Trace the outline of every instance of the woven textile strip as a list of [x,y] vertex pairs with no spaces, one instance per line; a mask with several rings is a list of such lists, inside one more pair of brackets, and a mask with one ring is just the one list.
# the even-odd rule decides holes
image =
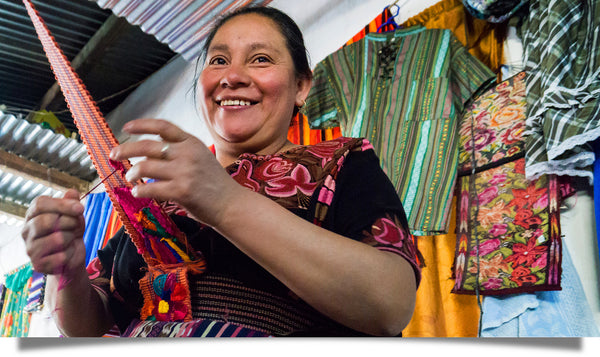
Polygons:
[[179,291],[177,297],[182,304],[171,304],[172,291],[164,291],[146,283],[140,284],[145,299],[143,311],[149,314],[142,314],[141,318],[157,318],[157,314],[164,319],[191,320],[191,311],[189,290],[185,290],[185,296],[181,297],[181,289],[187,286],[187,271],[202,273],[205,269],[205,261],[194,252],[183,233],[179,230],[157,202],[150,199],[136,199],[131,194],[132,184],[124,180],[124,175],[131,165],[128,161],[118,162],[110,160],[109,153],[118,143],[115,137],[92,98],[51,35],[48,29],[29,0],[23,0],[63,93],[83,141],[111,200],[127,232],[148,265],[149,270],[146,277],[152,280],[155,276],[169,275],[175,278],[173,285]]

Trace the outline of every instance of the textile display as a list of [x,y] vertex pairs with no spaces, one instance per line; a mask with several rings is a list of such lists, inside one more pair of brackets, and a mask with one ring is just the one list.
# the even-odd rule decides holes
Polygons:
[[[342,136],[341,132],[339,127],[319,129],[311,129],[309,123],[308,119],[301,111],[293,119],[288,132],[288,140],[299,145],[313,145],[323,141],[328,141]],[[391,26],[383,24],[394,17],[387,6],[381,13],[343,45],[349,45],[364,38],[366,34],[374,32],[389,30]]]
[[[502,163],[515,160],[525,155],[525,140],[524,136],[525,126],[526,98],[525,88],[526,82],[526,72],[521,72],[497,84],[493,84],[472,102],[466,109],[459,124],[459,143],[458,176],[471,174],[473,161],[478,172],[497,166]],[[472,157],[474,150],[475,158]]]
[[496,24],[480,19],[476,18],[466,11],[464,6],[461,0],[443,0],[408,19],[400,25],[407,27],[418,25],[422,25],[429,29],[446,29],[451,30],[455,37],[468,49],[469,53],[478,59],[492,70],[495,74],[500,74],[503,62],[504,50],[504,41],[507,35],[507,30],[505,24]]
[[[382,171],[371,145],[364,139],[341,138],[308,146],[300,146],[281,153],[270,155],[243,154],[226,170],[238,183],[269,198],[299,217],[343,236],[404,257],[414,267],[416,280],[420,282],[420,268],[417,259],[418,255],[413,238],[409,233],[401,204],[392,185]],[[172,218],[207,259],[207,272],[189,279],[194,320],[222,321],[274,336],[353,336],[361,334],[343,326],[320,313],[297,296],[276,278],[214,230],[183,215],[174,214]],[[142,305],[140,292],[135,283],[143,275],[144,261],[122,229],[99,253],[97,258],[88,267],[88,273],[98,291],[106,295],[120,330],[124,333],[129,326],[139,332],[136,320]],[[176,288],[171,289],[173,281],[163,280],[157,288],[167,291],[172,295],[179,295]],[[163,324],[144,323],[143,326],[159,326]],[[172,313],[170,306],[161,313]],[[160,321],[162,317],[159,310],[156,321]]]
[[472,15],[480,19],[495,23],[505,22],[519,10],[527,4],[528,0],[462,0],[465,7]]
[[561,244],[558,203],[558,180],[554,175],[544,176],[532,181],[526,180],[524,166],[526,159],[522,158],[471,176],[463,176],[459,178],[458,188],[460,192],[457,217],[458,234],[456,251],[455,282],[453,292],[488,295],[517,293],[548,290],[560,290]]
[[84,234],[84,242],[86,249],[86,266],[97,254],[97,250],[101,249],[104,242],[105,234],[107,230],[108,221],[113,210],[112,204],[108,195],[105,191],[98,193],[93,193],[89,194],[84,207],[84,215],[86,227]]
[[[142,311],[141,319],[154,318],[148,313],[154,309],[154,302],[158,297],[155,290],[150,287],[154,279],[175,279],[175,286],[182,288],[188,284],[188,273],[201,274],[206,268],[206,263],[202,256],[192,248],[185,235],[178,228],[157,202],[151,199],[137,199],[130,192],[134,185],[125,179],[125,172],[132,167],[128,160],[117,162],[110,159],[109,152],[119,144],[89,93],[50,33],[47,27],[29,0],[23,0],[24,4],[69,107],[82,139],[103,184],[128,233],[148,264],[147,272],[143,282],[140,286],[144,295],[145,307]],[[184,296],[177,302],[182,304],[176,315],[170,314],[168,318],[187,321],[192,318],[189,293]],[[159,299],[165,304],[174,303],[165,296]]]
[[486,66],[468,53],[449,30],[427,29],[421,25],[385,33],[369,33],[361,40],[334,52],[318,64],[314,71],[314,82],[305,107],[305,112],[313,128],[329,128],[339,126],[344,136],[366,138],[372,142],[385,173],[390,177],[404,206],[412,233],[416,235],[439,234],[447,231],[448,217],[456,176],[457,158],[456,141],[457,117],[466,102],[482,84],[495,80],[495,76]]
[[574,266],[566,245],[563,247],[562,274],[562,291],[543,291],[530,294],[516,294],[501,296],[484,296],[483,301],[482,332],[481,337],[599,337],[600,333],[594,320],[592,311],[586,297],[578,274]]
[[536,0],[529,3],[529,15],[521,28],[524,48],[525,69],[530,75],[527,81],[527,107],[526,172],[528,178],[534,178],[544,174],[587,177],[592,183],[594,155],[591,143],[600,136],[600,0]]
[[37,312],[41,311],[44,305],[45,289],[46,279],[46,275],[36,271],[32,271],[31,281],[29,289],[27,302],[25,308],[24,306],[24,311],[30,313]]
[[422,277],[417,294],[414,312],[410,322],[401,334],[405,337],[477,337],[480,311],[475,295],[455,294],[451,292],[454,282],[452,268],[454,264],[456,240],[455,227],[456,197],[452,203],[451,215],[449,229],[450,234],[434,236],[416,236],[417,245],[424,262],[422,269]]
[[24,308],[27,303],[27,299],[29,295],[29,286],[31,282],[32,271],[32,267],[29,263],[20,267],[6,275],[5,287],[6,291],[5,296],[5,300],[0,317],[0,337],[27,337],[29,329],[31,314],[24,312]]
[[488,295],[560,289],[561,242],[558,210],[560,195],[558,180],[555,175],[542,176],[535,180],[527,180],[525,176],[525,160],[523,156],[525,114],[526,110],[525,86],[526,76],[525,71],[520,73],[490,88],[474,99],[462,115],[460,124],[459,167],[457,220],[458,234],[456,250],[455,281],[453,292]]

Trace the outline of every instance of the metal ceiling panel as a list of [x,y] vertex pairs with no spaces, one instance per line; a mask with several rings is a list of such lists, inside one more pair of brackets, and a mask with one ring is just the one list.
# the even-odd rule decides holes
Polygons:
[[32,124],[25,120],[17,118],[13,115],[5,114],[0,111],[0,150],[12,153],[27,159],[61,171],[86,181],[93,181],[98,175],[83,143],[56,133],[37,124]]
[[153,35],[160,41],[166,44],[174,51],[180,54],[187,60],[192,60],[198,56],[203,42],[213,22],[221,15],[249,5],[267,5],[272,0],[143,0],[91,0],[97,2],[103,9],[111,9],[117,16],[124,17],[132,24],[140,26],[144,32]]
[[[112,27],[107,25],[108,20],[113,16],[111,11],[100,8],[93,0],[32,0],[33,3],[67,58],[72,62],[80,57],[84,58],[79,65],[74,67],[92,96],[97,102],[102,113],[106,115],[122,102],[138,85],[172,59],[176,54],[152,36],[144,33],[141,29],[122,20],[112,22]],[[44,101],[55,83],[55,79],[29,17],[21,0],[0,0],[0,105],[5,105],[4,112],[27,115],[33,111],[43,109],[54,112],[69,131],[77,131],[70,113],[60,91]]]

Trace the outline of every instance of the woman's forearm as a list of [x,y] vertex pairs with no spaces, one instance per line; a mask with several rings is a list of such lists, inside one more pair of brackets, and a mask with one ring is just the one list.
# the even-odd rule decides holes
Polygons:
[[65,335],[69,337],[90,337],[101,336],[107,332],[111,328],[113,323],[111,314],[106,305],[92,286],[85,270],[84,268],[71,278],[62,277],[59,275],[49,275],[47,279],[46,291],[49,304],[54,318],[60,331]]
[[407,261],[398,255],[380,250],[321,228],[296,216],[269,199],[243,188],[236,195],[235,204],[229,205],[226,213],[215,228],[234,244],[275,276],[306,302],[329,317],[353,329],[375,335],[398,335],[409,322],[413,312],[416,293],[416,284],[413,269]]

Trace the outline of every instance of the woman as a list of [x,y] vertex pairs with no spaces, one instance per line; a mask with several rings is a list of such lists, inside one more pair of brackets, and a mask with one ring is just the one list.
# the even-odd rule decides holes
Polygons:
[[[146,176],[156,181],[136,186],[133,195],[174,202],[181,208],[173,219],[207,260],[208,271],[190,278],[193,316],[197,321],[223,321],[269,335],[398,335],[411,319],[419,277],[415,248],[406,228],[406,218],[393,187],[381,169],[368,141],[344,138],[307,147],[294,145],[286,139],[290,121],[307,97],[312,80],[301,33],[293,21],[275,8],[245,8],[218,21],[206,42],[202,71],[197,82],[206,124],[214,140],[214,154],[199,140],[166,121],[146,119],[130,121],[122,129],[131,134],[159,134],[163,142],[145,140],[120,145],[110,153],[114,161],[146,156],[125,175],[133,183]],[[123,333],[139,317],[142,299],[137,282],[143,276],[144,262],[125,233],[116,234],[85,271],[82,236],[84,228],[83,210],[76,193],[69,191],[63,199],[39,198],[30,208],[23,234],[35,270],[49,274],[47,289],[55,306],[55,316],[61,331],[70,336],[92,336],[104,334],[116,322]]]

